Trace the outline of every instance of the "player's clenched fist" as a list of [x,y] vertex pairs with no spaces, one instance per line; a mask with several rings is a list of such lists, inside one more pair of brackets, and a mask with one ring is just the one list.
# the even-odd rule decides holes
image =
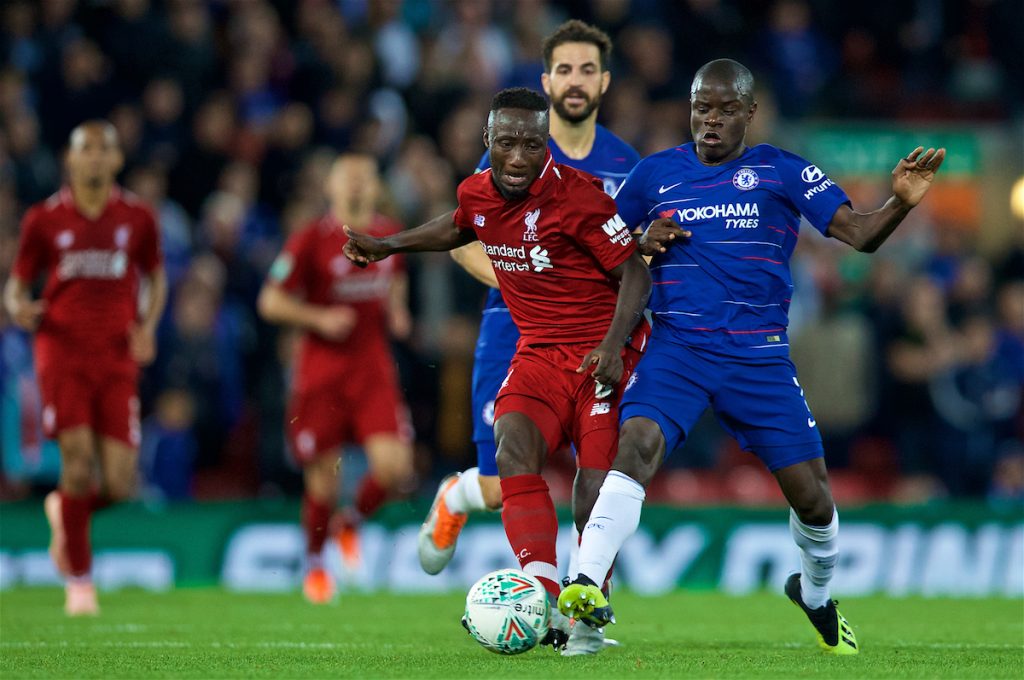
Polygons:
[[342,228],[350,240],[343,246],[343,251],[346,257],[359,267],[365,267],[370,263],[386,258],[391,254],[391,249],[386,246],[384,240],[356,232],[346,226]]
[[347,338],[357,323],[358,314],[353,307],[340,305],[326,308],[317,318],[315,325],[316,332],[323,338],[339,342]]
[[686,239],[692,235],[690,231],[682,229],[679,224],[668,218],[659,218],[651,223],[639,240],[638,244],[641,255],[652,256],[667,251],[667,246],[677,239]]
[[623,366],[620,348],[610,348],[602,344],[585,356],[576,372],[581,374],[590,367],[595,366],[591,374],[594,379],[602,385],[611,386],[617,385],[622,378]]
[[34,331],[38,325],[46,308],[46,301],[39,300],[35,301],[24,299],[16,299],[10,306],[9,310],[14,324],[23,329],[29,331]]

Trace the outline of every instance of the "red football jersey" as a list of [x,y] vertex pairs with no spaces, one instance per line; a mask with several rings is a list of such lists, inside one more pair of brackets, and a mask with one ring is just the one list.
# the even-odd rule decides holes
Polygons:
[[36,360],[41,369],[60,361],[95,364],[98,360],[133,364],[129,353],[128,329],[138,318],[139,271],[149,274],[161,264],[159,231],[153,213],[137,196],[115,186],[103,213],[94,221],[82,215],[75,206],[70,188],[65,187],[45,201],[30,207],[22,221],[20,243],[13,270],[17,277],[31,284],[45,271],[47,276],[42,297],[48,304],[36,334]]
[[[394,257],[373,263],[362,269],[350,262],[343,253],[343,246],[349,241],[340,224],[330,215],[325,215],[291,236],[270,270],[270,280],[312,304],[327,306],[344,305],[353,307],[358,315],[356,324],[351,333],[341,342],[327,340],[312,332],[304,333],[298,359],[294,390],[301,392],[325,386],[344,377],[347,372],[362,367],[372,367],[382,360],[391,361],[387,317],[390,290],[397,274],[404,271],[402,258]],[[382,216],[375,216],[368,232],[371,236],[384,237],[401,231],[401,225]]]
[[473,229],[491,260],[504,299],[521,334],[522,341],[531,344],[570,343],[596,343],[604,338],[614,313],[619,283],[607,274],[637,250],[630,233],[617,213],[615,203],[603,190],[601,181],[570,167],[555,163],[549,153],[543,171],[530,187],[528,196],[521,201],[507,202],[493,185],[490,169],[465,179],[458,188],[458,205],[453,221],[461,229]]

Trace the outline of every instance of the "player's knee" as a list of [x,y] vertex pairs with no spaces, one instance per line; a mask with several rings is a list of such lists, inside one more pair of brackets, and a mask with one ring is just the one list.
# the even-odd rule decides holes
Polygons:
[[659,468],[664,457],[665,441],[660,429],[654,421],[646,418],[631,418],[623,424],[620,437],[618,453],[613,468],[631,477],[644,486],[648,486]]
[[107,497],[111,502],[116,503],[125,501],[133,497],[135,493],[137,477],[133,472],[127,472],[106,480],[104,489]]
[[794,511],[802,523],[811,526],[825,526],[831,523],[834,511],[834,504],[831,494],[817,490],[808,490],[808,493],[802,494],[797,498],[795,498],[792,506]]
[[499,477],[495,476],[479,476],[479,481],[483,499],[486,506],[489,510],[497,510],[501,508],[502,503],[500,481]]

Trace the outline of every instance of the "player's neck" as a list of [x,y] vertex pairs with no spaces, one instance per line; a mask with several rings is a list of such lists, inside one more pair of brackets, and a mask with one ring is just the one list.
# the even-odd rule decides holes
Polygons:
[[577,124],[571,123],[561,118],[556,114],[550,115],[550,134],[564,154],[570,159],[581,160],[589,156],[592,150],[596,134],[596,121],[597,111],[595,110],[588,118]]
[[91,220],[97,219],[104,211],[109,201],[113,191],[113,184],[104,184],[100,186],[90,186],[86,184],[72,185],[70,187],[76,209],[83,215]]
[[363,212],[356,212],[336,207],[331,209],[331,215],[337,223],[348,226],[355,231],[362,232],[369,228],[374,215],[373,211]]

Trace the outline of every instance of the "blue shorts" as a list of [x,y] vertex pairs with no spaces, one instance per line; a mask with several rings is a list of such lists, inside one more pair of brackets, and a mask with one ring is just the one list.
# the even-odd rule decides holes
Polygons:
[[636,417],[646,417],[658,423],[666,441],[666,455],[680,446],[703,411],[710,405],[723,428],[739,442],[742,448],[757,455],[771,471],[823,456],[822,439],[797,379],[795,365],[786,357],[737,358],[718,355],[660,339],[650,343],[625,391],[620,410],[620,422]]
[[473,438],[477,451],[479,474],[487,476],[498,476],[496,461],[496,447],[493,430],[494,418],[494,404],[498,391],[508,372],[511,360],[510,356],[484,359],[478,357],[474,363],[472,383]]

